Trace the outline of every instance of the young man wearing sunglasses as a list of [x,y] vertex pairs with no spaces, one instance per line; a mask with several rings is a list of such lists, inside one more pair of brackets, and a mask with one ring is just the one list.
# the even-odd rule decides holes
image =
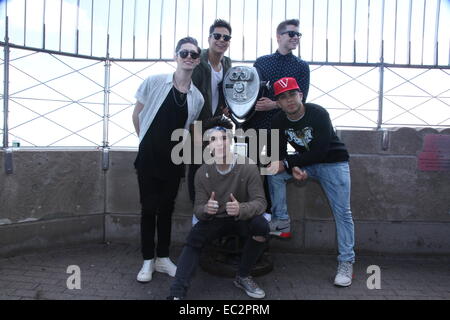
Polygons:
[[[209,48],[201,50],[200,63],[195,69],[192,76],[193,82],[203,95],[205,103],[198,119],[203,122],[214,117],[219,117],[223,114],[228,115],[228,109],[226,108],[222,89],[221,88],[223,79],[226,73],[231,67],[231,61],[229,57],[224,56],[230,45],[231,35],[232,29],[230,25],[227,21],[218,18],[210,27],[208,40]],[[194,184],[194,177],[196,172],[200,166],[199,164],[192,164],[189,166],[188,179],[188,187],[191,200],[193,202],[195,197]],[[204,129],[202,133],[198,133],[198,136],[203,136]]]
[[[283,77],[292,77],[296,79],[303,94],[303,102],[305,102],[309,90],[310,70],[307,63],[293,54],[292,51],[298,47],[301,36],[299,32],[299,20],[295,19],[282,21],[278,26],[276,31],[277,35],[278,48],[276,52],[272,54],[260,57],[255,61],[254,66],[258,71],[262,81],[269,81],[271,86],[277,80]],[[274,98],[273,90],[270,90],[268,96],[260,99],[255,106],[256,111],[253,117],[244,125],[244,129],[264,129],[269,131],[267,136],[270,136],[271,120],[280,110]],[[271,231],[271,235],[286,238],[291,238],[290,221],[278,221],[275,219],[270,222]],[[267,178],[265,184],[266,197],[269,198]]]
[[[196,40],[190,37],[185,37],[178,42],[174,58],[177,64],[176,71],[171,74],[157,75],[151,76],[142,83],[135,96],[137,100],[132,119],[140,141],[138,154],[135,163],[138,179],[141,207],[141,246],[144,262],[142,268],[136,277],[139,282],[150,282],[154,271],[166,273],[173,277],[176,271],[176,267],[169,258],[169,250],[171,234],[171,225],[174,203],[178,190],[180,179],[184,170],[183,165],[177,165],[172,162],[171,155],[172,148],[178,143],[171,140],[172,131],[179,129],[189,129],[190,125],[198,118],[204,102],[201,92],[192,84],[191,78],[194,69],[199,63],[200,50]],[[156,258],[155,260],[155,229],[157,233]]]
[[194,84],[200,91],[203,95],[205,100],[205,104],[200,115],[199,120],[205,120],[213,117],[222,115],[225,105],[220,85],[226,73],[231,66],[231,61],[229,57],[224,57],[225,53],[229,48],[232,30],[229,23],[218,18],[210,27],[208,40],[209,48],[201,50],[200,63],[194,70],[192,77]]
[[[333,283],[338,286],[348,286],[352,284],[353,264],[355,259],[354,246],[354,226],[350,204],[350,185],[349,154],[344,144],[338,138],[333,128],[328,112],[322,107],[315,104],[302,102],[302,93],[295,78],[286,77],[274,82],[274,92],[278,103],[282,111],[273,117],[272,130],[278,129],[280,134],[279,147],[280,160],[272,162],[268,169],[274,174],[267,177],[272,201],[272,215],[275,220],[286,221],[290,218],[287,211],[286,194],[286,182],[293,177],[298,180],[306,180],[309,176],[319,181],[326,195],[335,219],[339,254],[337,274]],[[291,155],[287,154],[287,146],[288,142],[297,152]]]
[[234,284],[249,296],[255,298],[264,298],[265,293],[253,280],[250,274],[259,257],[265,249],[269,231],[268,223],[262,215],[266,207],[266,201],[257,165],[250,164],[248,158],[241,158],[233,153],[233,135],[231,129],[233,125],[227,117],[211,119],[205,125],[205,138],[208,142],[208,149],[212,156],[197,172],[195,178],[195,185],[196,189],[194,211],[199,221],[191,230],[187,238],[186,243],[178,260],[178,266],[175,278],[171,286],[169,299],[178,300],[185,298],[189,287],[191,278],[198,264],[200,254],[204,246],[213,240],[229,234],[238,234],[246,237],[246,240]]

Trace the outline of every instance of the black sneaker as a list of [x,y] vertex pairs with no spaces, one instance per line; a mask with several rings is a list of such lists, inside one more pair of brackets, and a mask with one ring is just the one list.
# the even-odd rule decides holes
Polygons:
[[242,277],[236,276],[236,277],[234,281],[235,286],[244,290],[248,296],[252,297],[253,298],[261,299],[265,297],[265,293],[253,280],[251,276],[247,277]]

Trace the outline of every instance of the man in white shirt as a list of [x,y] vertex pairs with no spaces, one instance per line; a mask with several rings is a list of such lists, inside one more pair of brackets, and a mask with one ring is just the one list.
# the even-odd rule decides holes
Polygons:
[[[155,75],[148,78],[141,84],[135,96],[137,100],[132,119],[140,141],[138,154],[135,162],[138,178],[141,207],[141,246],[144,263],[137,277],[138,282],[149,282],[152,278],[152,274],[155,270],[175,277],[176,267],[169,258],[172,215],[180,180],[184,169],[183,164],[175,164],[171,159],[172,149],[178,143],[170,138],[174,130],[187,129],[198,117],[204,102],[203,98],[199,90],[193,85],[191,77],[194,69],[199,63],[200,49],[195,39],[186,36],[178,42],[174,58],[177,64],[176,73],[165,75]],[[157,241],[155,244],[155,231],[157,231]]]

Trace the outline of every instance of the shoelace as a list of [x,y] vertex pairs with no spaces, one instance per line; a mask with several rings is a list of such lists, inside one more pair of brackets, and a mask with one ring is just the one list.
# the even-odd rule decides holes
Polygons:
[[241,278],[241,282],[243,282],[247,284],[252,290],[253,291],[257,289],[258,289],[258,287],[254,281],[253,280],[251,276],[250,276],[246,278]]
[[348,276],[351,276],[351,264],[347,263],[340,263],[338,266],[338,273],[340,273],[344,274]]

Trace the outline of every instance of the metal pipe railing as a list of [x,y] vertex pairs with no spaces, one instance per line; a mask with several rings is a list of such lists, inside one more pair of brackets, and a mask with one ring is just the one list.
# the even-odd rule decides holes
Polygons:
[[8,32],[8,26],[9,24],[8,17],[6,17],[5,26],[5,32],[4,55],[4,73],[3,78],[4,76],[3,99],[3,114],[4,118],[3,125],[3,148],[8,148],[9,143],[8,138],[9,140],[9,127],[8,129],[9,124],[8,120],[9,116],[9,62],[10,52]]
[[[400,7],[400,2],[389,3],[390,7],[385,7],[385,0],[378,2],[367,0],[346,2],[345,7],[352,10],[344,10],[342,0],[337,4],[326,1],[326,12],[321,11],[322,5],[306,0],[265,1],[245,0],[237,2],[230,0],[219,4],[218,0],[207,9],[203,0],[199,19],[196,19],[196,5],[190,0],[175,0],[171,3],[159,0],[108,1],[106,24],[106,47],[105,55],[94,56],[95,50],[94,32],[98,35],[100,28],[93,16],[99,12],[99,7],[94,5],[94,1],[85,2],[82,9],[80,0],[73,7],[76,12],[76,20],[73,31],[75,44],[73,52],[63,51],[64,31],[67,31],[67,24],[63,26],[70,5],[63,0],[59,1],[54,17],[50,17],[48,0],[42,0],[42,14],[36,15],[42,19],[42,44],[41,48],[30,47],[30,29],[34,25],[29,21],[33,9],[32,5],[37,2],[23,0],[23,11],[19,20],[23,19],[23,25],[12,24],[9,14],[17,16],[13,3],[3,2],[0,6],[4,6],[5,41],[0,43],[4,50],[3,123],[3,148],[8,147],[10,131],[17,127],[11,128],[9,121],[9,103],[16,98],[16,93],[10,93],[10,65],[16,70],[14,59],[10,59],[10,50],[15,49],[28,50],[33,52],[101,61],[105,63],[103,88],[104,95],[102,116],[103,132],[101,147],[108,148],[112,142],[109,137],[109,129],[111,121],[109,112],[111,92],[115,89],[110,83],[112,62],[131,62],[173,62],[172,55],[167,57],[167,45],[175,46],[176,39],[165,36],[163,18],[167,14],[174,18],[175,34],[180,34],[180,30],[187,24],[187,31],[195,30],[190,24],[201,24],[200,40],[206,35],[205,23],[212,23],[210,15],[231,20],[236,11],[243,9],[242,18],[233,19],[234,24],[250,25],[248,19],[255,18],[256,34],[246,33],[241,37],[235,37],[243,49],[232,51],[233,64],[254,63],[254,59],[246,60],[246,50],[254,51],[257,57],[271,52],[260,52],[265,48],[269,48],[272,53],[275,49],[272,45],[277,21],[283,14],[285,18],[299,18],[292,16],[289,8],[298,8],[298,16],[302,14],[311,16],[310,23],[300,23],[301,28],[312,29],[302,39],[310,44],[307,50],[299,50],[299,56],[311,54],[308,61],[311,66],[330,66],[336,68],[351,66],[356,67],[378,68],[378,83],[373,86],[377,92],[378,106],[376,119],[373,120],[374,128],[379,129],[393,124],[384,122],[394,119],[391,117],[383,122],[384,102],[394,104],[389,93],[393,88],[385,88],[386,77],[392,68],[412,68],[428,70],[450,70],[450,49],[448,57],[440,51],[444,45],[450,47],[450,32],[442,29],[443,21],[450,16],[446,1],[439,0],[431,2],[411,0]],[[90,26],[90,42],[85,51],[80,50],[81,32],[83,14],[88,15],[83,18]],[[348,30],[353,30],[352,39],[353,48],[343,47],[343,22]],[[332,97],[337,101],[349,112],[367,111],[358,108],[365,104],[355,106]],[[272,32],[263,38],[258,36],[262,25],[270,21]],[[378,60],[369,57],[369,50],[373,50],[379,37],[380,52]],[[447,91],[441,96],[432,95],[430,90],[423,90],[432,99],[440,99],[446,105]],[[47,49],[53,31],[58,39],[55,50]],[[48,18],[60,21],[57,29],[52,31],[47,27]],[[335,88],[322,91],[321,96],[332,96],[334,91],[343,85],[337,84]],[[403,39],[406,47],[404,60],[398,57],[401,53],[399,45]],[[384,30],[385,21],[391,21],[395,18],[392,30]],[[325,41],[325,53],[319,51],[320,46],[315,46],[317,41]],[[413,24],[421,20],[418,34],[413,34]],[[145,31],[140,31],[138,19],[147,19],[144,27]],[[74,103],[83,106],[78,100],[67,97],[67,105]],[[161,29],[155,35],[151,31],[151,22]],[[321,27],[325,27],[325,38],[314,30]],[[57,78],[44,81],[36,80],[38,84],[45,86]],[[244,14],[250,11],[255,5],[256,15],[249,17]],[[123,31],[126,24],[133,25],[132,33]],[[147,48],[135,46],[142,38]],[[425,46],[425,37],[433,42],[434,46]],[[434,126],[447,127],[445,120]],[[429,29],[430,21],[433,29],[432,34],[425,34]],[[351,81],[359,82],[358,78],[347,75]],[[248,45],[249,39],[255,43],[255,49]],[[270,46],[261,45],[262,41],[270,41]],[[149,54],[156,51],[156,58],[149,58]],[[343,59],[343,50],[347,50],[349,54]],[[424,59],[425,54],[432,57],[432,61]],[[21,41],[11,41],[12,33],[15,37]],[[402,108],[406,114],[415,108],[410,109]],[[124,47],[131,43],[132,51]],[[325,57],[322,62],[317,60],[318,56]],[[47,112],[36,118],[46,118]],[[70,134],[78,134],[78,131],[69,130]],[[415,55],[412,60],[412,49],[414,45]],[[363,21],[362,27],[357,26],[358,21]],[[270,15],[259,14],[270,10]],[[110,50],[113,46],[115,50],[114,55]],[[187,17],[185,12],[184,8],[188,8]],[[441,62],[448,58],[448,63]],[[132,7],[134,14],[129,13]],[[90,52],[87,55],[79,52]],[[136,74],[130,71],[131,77]],[[335,16],[339,13],[339,21]],[[387,34],[391,37],[387,42]],[[137,52],[143,48],[145,52]],[[406,83],[412,80],[404,79]],[[390,55],[393,51],[392,62]],[[17,32],[22,35],[17,37]],[[400,29],[400,23],[404,29]],[[32,112],[38,113],[26,107]]]
[[[102,32],[102,41],[109,36],[115,50],[110,53],[110,58],[122,59],[149,58],[149,52],[154,46],[156,38],[159,34],[159,54],[155,59],[172,59],[172,53],[161,48],[175,46],[176,40],[165,31],[163,20],[166,15],[172,16],[176,35],[180,26],[187,24],[186,32],[191,33],[193,25],[201,23],[201,32],[193,31],[202,45],[207,31],[204,25],[212,23],[212,17],[229,18],[238,29],[248,23],[254,23],[256,29],[242,37],[242,52],[234,51],[232,60],[245,60],[245,49],[255,51],[257,57],[270,52],[261,52],[262,42],[270,43],[270,51],[273,52],[273,36],[276,25],[283,16],[287,18],[299,18],[301,14],[311,17],[311,25],[300,24],[306,30],[302,42],[308,42],[308,50],[300,48],[299,55],[310,61],[319,62],[357,62],[374,63],[379,58],[369,54],[372,47],[380,47],[383,40],[386,52],[393,52],[393,56],[384,59],[386,63],[410,64],[412,45],[414,50],[416,64],[445,66],[450,65],[450,58],[445,54],[445,50],[449,45],[450,33],[443,22],[450,18],[450,6],[447,0],[425,1],[413,0],[401,3],[397,0],[390,0],[389,7],[385,7],[385,0],[350,0],[345,3],[346,8],[354,8],[354,10],[344,10],[342,0],[337,5],[328,0],[325,7],[311,0],[287,0],[283,1],[265,0],[246,0],[238,1],[230,0],[225,4],[221,4],[217,1],[206,9],[204,0],[201,1],[202,9],[194,13],[194,0],[157,1],[153,0],[107,1],[107,8],[96,7],[93,0],[81,4],[81,0],[77,0],[74,4],[60,0],[57,8],[49,6],[46,0],[17,0],[9,4],[9,11],[14,17],[15,24],[10,25],[10,43],[31,47],[32,40],[29,33],[36,24],[36,19],[42,19],[42,45],[39,49],[47,49],[51,37],[56,37],[58,52],[78,54],[80,50],[81,33],[80,28],[85,25],[90,25],[90,41],[85,43],[86,51],[94,56],[94,33]],[[343,60],[343,50],[352,50],[342,45],[344,37],[353,37],[353,59],[348,54]],[[252,11],[256,12],[256,17],[244,17],[242,21],[231,17],[241,14],[240,10]],[[380,34],[377,26],[393,20],[392,30],[385,30]],[[260,34],[259,27],[270,22],[272,30],[270,34]],[[42,3],[43,13],[36,15],[32,11],[36,3]],[[94,15],[107,9],[107,19],[94,19]],[[403,57],[399,56],[399,44],[403,42],[407,48]],[[353,23],[353,35],[342,29],[344,21],[349,27]],[[66,38],[75,43],[72,50],[67,50],[68,46],[63,44]],[[138,22],[147,19],[147,28],[137,28]],[[52,18],[55,22],[56,30],[50,30],[47,24]],[[152,35],[150,21],[161,29]],[[259,12],[270,12],[270,19],[259,17]],[[6,19],[8,0],[0,5],[5,7],[4,15]],[[320,28],[325,28],[326,37],[319,36]],[[127,25],[133,26],[132,32],[123,32]],[[412,25],[420,25],[418,30],[412,34]],[[74,19],[69,19],[70,10],[73,10]],[[298,13],[287,9],[298,7]],[[255,43],[256,38],[256,44],[254,48],[245,42]],[[188,14],[179,8],[188,8]],[[17,10],[24,11],[19,18]],[[73,20],[73,26],[65,20]],[[146,48],[141,45],[137,48],[138,43],[144,43]],[[329,43],[337,43],[332,48]],[[335,59],[329,60],[332,55]]]

